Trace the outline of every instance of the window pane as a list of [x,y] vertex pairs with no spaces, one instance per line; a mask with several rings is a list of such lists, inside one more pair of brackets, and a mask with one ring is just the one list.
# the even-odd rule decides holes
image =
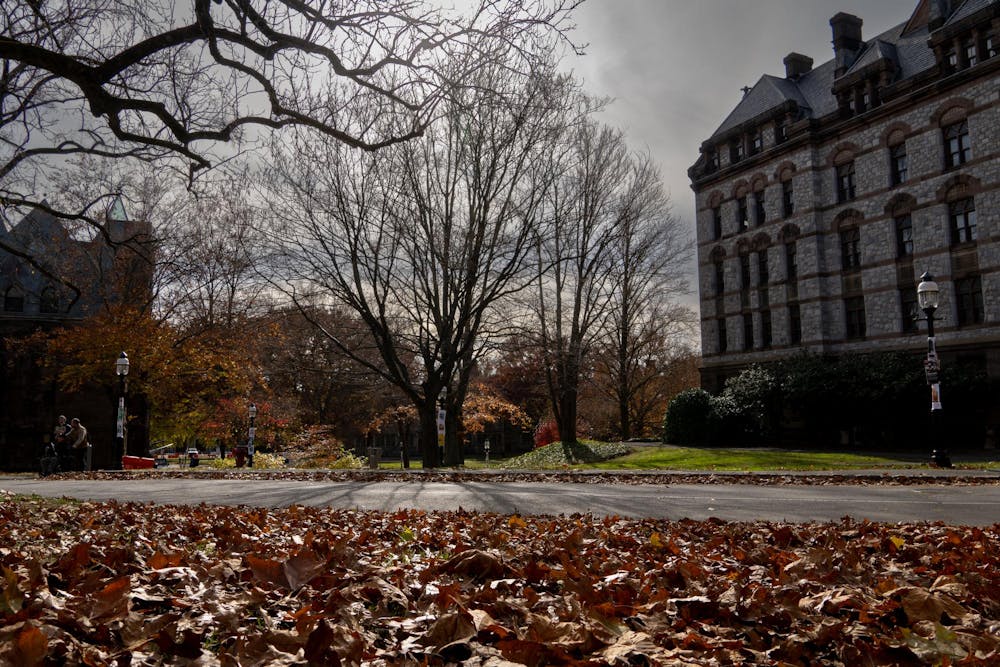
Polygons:
[[912,221],[910,215],[905,215],[895,219],[896,229],[897,251],[898,257],[905,257],[913,254],[913,236]]

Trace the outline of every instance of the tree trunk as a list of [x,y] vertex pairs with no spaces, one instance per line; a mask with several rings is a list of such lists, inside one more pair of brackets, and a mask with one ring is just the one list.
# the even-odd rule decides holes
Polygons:
[[433,402],[429,405],[419,405],[420,434],[419,439],[424,468],[436,468],[440,466],[440,455],[438,443],[437,424],[437,408]]
[[557,424],[561,442],[566,460],[572,463],[575,459],[573,449],[576,443],[577,402],[576,389],[565,388],[560,400],[562,406],[560,411],[561,417]]
[[621,391],[619,397],[620,439],[625,442],[631,438],[631,424],[629,402],[625,392]]

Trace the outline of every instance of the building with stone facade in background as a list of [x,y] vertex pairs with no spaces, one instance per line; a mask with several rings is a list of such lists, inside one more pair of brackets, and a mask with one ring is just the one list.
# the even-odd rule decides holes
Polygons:
[[772,361],[803,352],[827,355],[888,350],[926,351],[926,328],[916,317],[916,287],[922,273],[929,270],[942,289],[934,328],[943,364],[962,362],[983,366],[992,378],[1000,375],[1000,0],[921,0],[910,17],[882,34],[864,37],[860,18],[840,12],[831,19],[834,58],[814,68],[812,59],[792,52],[784,59],[785,76],[762,76],[701,148],[701,155],[689,173],[696,196],[702,351],[702,385],[717,392],[726,379],[753,363]]
[[[117,354],[108,359],[108,374],[80,392],[66,392],[43,366],[44,361],[18,348],[18,342],[37,332],[46,332],[58,327],[79,326],[103,308],[116,303],[148,304],[152,297],[152,232],[148,222],[129,220],[118,197],[106,213],[102,233],[90,238],[73,233],[68,226],[45,210],[45,204],[33,210],[8,229],[0,222],[0,433],[0,470],[28,470],[36,468],[43,441],[49,439],[58,414],[80,418],[90,433],[95,467],[110,466],[116,409],[114,366]],[[129,395],[129,440],[131,448],[148,449],[148,415],[141,395]]]

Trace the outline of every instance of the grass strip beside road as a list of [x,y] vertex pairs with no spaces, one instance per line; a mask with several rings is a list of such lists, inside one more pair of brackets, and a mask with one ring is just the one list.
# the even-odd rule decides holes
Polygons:
[[834,470],[876,468],[913,467],[922,463],[911,459],[866,455],[843,452],[817,452],[769,449],[726,449],[671,447],[650,447],[635,451],[628,455],[586,466],[600,469],[617,470],[707,470],[730,471],[796,470],[801,471]]

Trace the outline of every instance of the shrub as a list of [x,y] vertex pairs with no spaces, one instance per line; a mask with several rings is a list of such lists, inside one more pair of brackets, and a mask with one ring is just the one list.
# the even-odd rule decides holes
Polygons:
[[[279,469],[285,467],[285,458],[281,455],[256,452],[254,453],[253,469]],[[223,459],[214,459],[204,462],[210,467],[218,469],[233,469],[236,465],[235,458],[231,456]]]
[[534,447],[538,449],[560,440],[558,426],[554,420],[540,422],[536,428],[534,434]]
[[689,445],[706,443],[708,439],[710,422],[712,413],[712,400],[708,392],[697,388],[681,391],[670,403],[666,413],[664,425],[664,442],[668,443]]
[[314,457],[300,461],[298,465],[303,468],[342,469],[359,469],[367,466],[367,460],[357,456],[352,452],[343,449],[339,449],[334,453],[330,453]]

